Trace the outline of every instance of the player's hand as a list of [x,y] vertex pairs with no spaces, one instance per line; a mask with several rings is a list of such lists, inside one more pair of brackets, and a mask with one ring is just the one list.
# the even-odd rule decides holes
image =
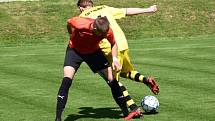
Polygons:
[[151,12],[155,12],[159,9],[157,9],[157,5],[153,5],[149,7],[149,9]]
[[113,61],[112,64],[113,71],[114,69],[117,73],[118,72],[122,69],[122,65],[117,61]]

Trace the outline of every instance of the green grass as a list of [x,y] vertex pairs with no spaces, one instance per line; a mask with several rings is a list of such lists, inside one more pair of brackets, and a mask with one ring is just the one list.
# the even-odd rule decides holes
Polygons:
[[[215,36],[197,36],[199,37],[181,38],[160,38],[136,40],[129,41],[130,47],[130,52],[132,60],[137,70],[147,75],[153,75],[157,77],[161,91],[158,97],[160,104],[159,113],[154,115],[145,115],[145,120],[150,121],[213,121],[215,112],[214,91],[215,85],[213,82],[215,75],[214,60],[215,44],[214,42]],[[62,76],[62,66],[64,55],[66,45],[44,45],[40,45],[9,47],[1,47],[0,52],[0,78],[0,91],[1,99],[0,120],[5,121],[18,121],[22,120],[31,121],[41,120],[42,121],[49,121],[54,120],[55,104],[56,93],[59,87]],[[70,97],[63,117],[68,121],[76,120],[80,121],[91,120],[89,121],[104,120],[110,121],[115,120],[120,120],[119,117],[120,112],[112,98],[108,87],[102,79],[98,75],[94,75],[84,63],[79,70],[74,80],[73,86],[70,90]],[[140,105],[139,101],[146,95],[152,95],[149,89],[143,84],[124,79],[121,80],[127,87],[135,101]],[[140,46],[140,43],[143,43],[144,47]]]
[[[116,3],[111,0],[105,0],[103,1],[95,0],[95,4],[106,4],[111,6],[122,7],[132,6],[137,7],[149,6],[155,3],[159,6],[159,11],[155,14],[148,14],[125,18],[126,19],[118,20],[129,40],[130,54],[133,63],[136,69],[145,75],[151,75],[156,77],[161,91],[157,97],[160,102],[160,107],[157,114],[153,115],[144,115],[146,121],[213,121],[215,118],[215,86],[214,82],[215,74],[214,57],[215,49],[215,13],[214,8],[215,2],[212,0],[203,1],[199,0],[158,0],[149,1],[135,0],[120,0]],[[67,18],[78,14],[74,1],[66,0],[46,0],[42,2],[22,2],[0,3],[0,94],[1,98],[0,103],[0,121],[53,121],[55,116],[56,95],[63,75],[63,65],[65,49],[67,44],[68,38],[65,27]],[[74,81],[72,88],[70,90],[69,99],[63,117],[67,121],[120,121],[120,112],[113,100],[108,86],[99,76],[92,73],[85,63],[83,64],[76,75]],[[140,107],[140,101],[145,95],[153,95],[148,88],[143,84],[125,79],[120,80],[128,89],[131,95]],[[138,121],[143,119],[134,119]]]

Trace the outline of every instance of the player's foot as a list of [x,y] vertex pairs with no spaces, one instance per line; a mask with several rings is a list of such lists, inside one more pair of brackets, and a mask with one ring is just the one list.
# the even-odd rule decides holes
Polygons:
[[121,107],[121,111],[122,111],[124,117],[128,116],[129,112],[128,108],[126,107]]
[[149,87],[153,93],[157,95],[159,92],[159,88],[156,84],[155,79],[152,77],[148,77],[147,80],[146,84],[147,82],[147,86],[149,86]]
[[123,114],[123,118],[124,117],[128,116],[130,114],[128,113],[123,112],[122,116]]
[[141,110],[139,108],[129,113],[128,116],[125,117],[124,120],[130,120],[134,118],[136,118],[142,116]]

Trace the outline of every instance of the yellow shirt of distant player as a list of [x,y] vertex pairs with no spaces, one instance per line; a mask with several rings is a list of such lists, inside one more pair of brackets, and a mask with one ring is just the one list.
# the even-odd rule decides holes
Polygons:
[[[110,27],[112,28],[116,42],[118,46],[118,51],[128,50],[128,44],[125,36],[123,32],[117,23],[115,19],[119,19],[125,17],[126,15],[126,9],[124,8],[117,8],[111,7],[104,5],[101,6],[96,6],[88,9],[82,12],[79,16],[83,17],[87,17],[95,19],[100,15],[102,16],[106,16],[108,19],[110,23]],[[108,41],[104,39],[100,44],[100,47],[105,54],[108,54],[111,50],[110,45]]]

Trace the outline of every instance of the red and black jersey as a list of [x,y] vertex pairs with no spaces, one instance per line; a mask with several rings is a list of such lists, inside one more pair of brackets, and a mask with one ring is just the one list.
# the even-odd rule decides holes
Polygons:
[[[87,18],[78,17],[74,17],[70,19],[69,18],[67,22],[69,26],[70,26],[75,29],[74,30],[70,35],[69,47],[72,48],[73,48],[81,54],[90,54],[96,52],[99,48],[99,42],[104,38],[101,38],[97,36],[94,34],[91,26],[95,19]],[[110,28],[105,38],[109,41],[111,45],[115,44],[115,41],[113,33],[111,28]]]

